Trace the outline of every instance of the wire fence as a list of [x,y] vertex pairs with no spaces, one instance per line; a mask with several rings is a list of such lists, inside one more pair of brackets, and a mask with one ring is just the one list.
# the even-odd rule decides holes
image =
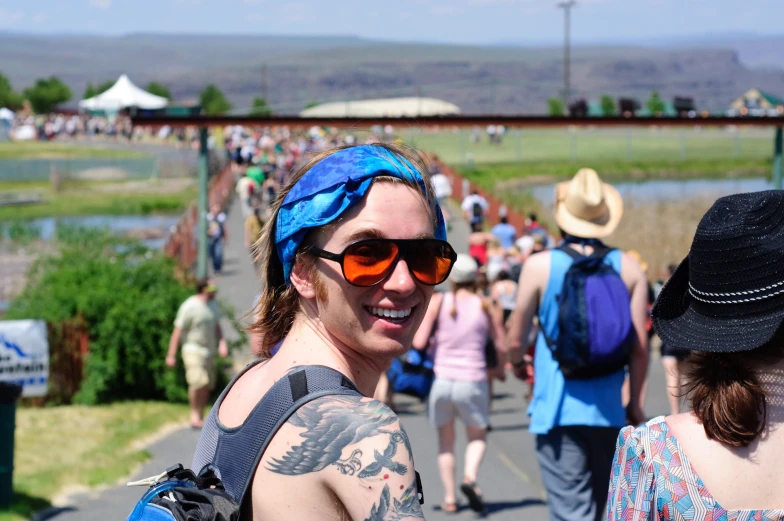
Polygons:
[[626,127],[608,129],[575,126],[561,129],[504,129],[501,134],[497,134],[498,128],[447,129],[395,128],[395,137],[412,146],[436,154],[447,163],[461,166],[482,163],[573,162],[589,160],[628,161],[677,161],[735,159],[770,159],[773,154],[773,129],[764,129],[729,127],[721,129],[652,127],[648,128]]

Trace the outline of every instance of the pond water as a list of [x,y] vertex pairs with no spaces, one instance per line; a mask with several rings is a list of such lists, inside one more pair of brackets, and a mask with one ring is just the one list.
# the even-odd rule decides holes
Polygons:
[[[165,239],[172,227],[176,225],[180,217],[179,215],[155,215],[153,216],[102,216],[42,218],[21,222],[24,227],[31,230],[35,230],[35,234],[40,240],[51,241],[56,235],[58,226],[64,226],[107,229],[118,234],[134,234],[142,238],[142,242],[150,248],[159,249],[165,245]],[[3,230],[4,238],[9,238],[10,226]]]
[[[634,182],[613,183],[623,197],[625,202],[634,203],[654,203],[675,202],[687,200],[697,197],[701,199],[716,199],[723,196],[736,193],[762,191],[775,188],[767,178],[744,178],[742,179],[719,179],[675,180],[661,180]],[[532,193],[547,209],[553,206],[554,185],[550,184],[538,186],[528,187],[522,190]]]
[[[624,212],[619,226],[607,240],[608,244],[627,250],[632,249],[637,250],[649,265],[649,275],[652,280],[666,277],[668,265],[679,263],[687,254],[699,221],[717,198],[734,193],[760,191],[774,188],[765,178],[744,179],[709,179],[680,181],[664,180],[618,183],[614,185],[622,195],[624,202]],[[551,184],[520,189],[532,193],[541,203],[549,218],[553,204],[555,187]]]

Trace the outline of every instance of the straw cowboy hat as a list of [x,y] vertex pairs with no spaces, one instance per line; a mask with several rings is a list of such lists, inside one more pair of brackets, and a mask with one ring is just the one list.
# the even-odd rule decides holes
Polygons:
[[595,170],[588,168],[584,168],[579,170],[571,181],[556,184],[554,218],[559,227],[567,234],[583,238],[603,238],[611,234],[617,228],[623,213],[623,201],[618,191],[612,186],[602,182]]

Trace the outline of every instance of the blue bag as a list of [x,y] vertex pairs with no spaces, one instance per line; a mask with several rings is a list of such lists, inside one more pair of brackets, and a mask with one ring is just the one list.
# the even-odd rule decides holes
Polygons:
[[406,356],[406,359],[402,361],[398,358],[394,359],[390,367],[387,372],[387,377],[393,392],[413,396],[425,400],[428,396],[435,377],[433,370],[433,362],[427,359],[423,352],[416,349],[410,349]]
[[590,256],[585,256],[566,245],[557,248],[572,257],[573,262],[565,276],[562,290],[558,298],[559,309],[557,338],[548,338],[545,334],[545,340],[566,379],[590,379],[612,374],[627,365],[635,337],[630,308],[630,296],[625,284],[618,273],[603,260],[611,250],[599,242]]
[[150,485],[149,489],[139,501],[126,521],[239,521],[241,505],[226,492],[220,480],[213,475],[196,476],[192,471],[184,468],[181,463],[169,468],[163,474],[133,483],[133,485]]

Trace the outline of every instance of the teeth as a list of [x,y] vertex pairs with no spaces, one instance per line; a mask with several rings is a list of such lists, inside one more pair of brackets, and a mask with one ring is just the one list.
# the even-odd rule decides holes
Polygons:
[[404,318],[409,316],[412,310],[412,308],[397,310],[382,308],[374,307],[370,309],[371,313],[375,315],[380,317],[399,318]]

